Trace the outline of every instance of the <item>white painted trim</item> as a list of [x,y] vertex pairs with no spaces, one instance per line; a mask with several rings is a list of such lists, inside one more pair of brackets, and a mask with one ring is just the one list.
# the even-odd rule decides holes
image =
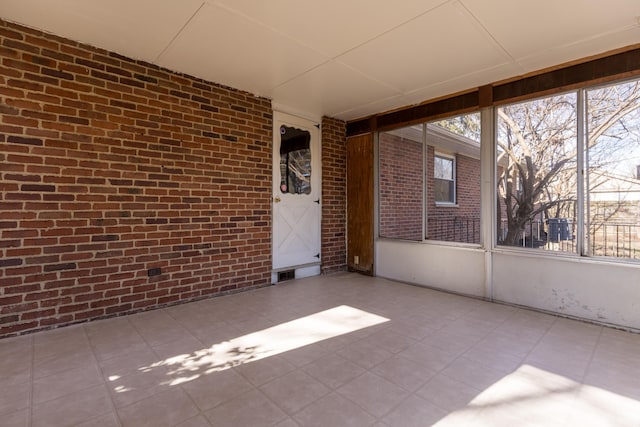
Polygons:
[[272,108],[275,118],[275,112],[280,113],[305,119],[321,124],[322,118],[320,115],[311,113],[288,106],[284,104],[277,103],[272,101]]

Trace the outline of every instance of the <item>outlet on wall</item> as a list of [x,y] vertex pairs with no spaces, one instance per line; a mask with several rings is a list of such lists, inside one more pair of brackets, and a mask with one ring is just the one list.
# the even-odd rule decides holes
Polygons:
[[359,256],[355,255],[357,256],[354,256],[354,264],[357,265],[359,264]]

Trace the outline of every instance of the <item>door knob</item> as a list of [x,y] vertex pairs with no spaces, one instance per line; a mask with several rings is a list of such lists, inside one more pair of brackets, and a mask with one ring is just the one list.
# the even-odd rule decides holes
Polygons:
[[281,202],[281,198],[279,196],[275,196],[274,201],[276,203],[277,203]]

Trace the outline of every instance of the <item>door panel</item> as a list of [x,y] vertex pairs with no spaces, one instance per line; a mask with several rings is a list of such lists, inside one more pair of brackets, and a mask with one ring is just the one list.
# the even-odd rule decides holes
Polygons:
[[286,114],[274,112],[273,183],[273,266],[274,270],[320,263],[320,200],[321,170],[319,139],[319,130],[314,122]]

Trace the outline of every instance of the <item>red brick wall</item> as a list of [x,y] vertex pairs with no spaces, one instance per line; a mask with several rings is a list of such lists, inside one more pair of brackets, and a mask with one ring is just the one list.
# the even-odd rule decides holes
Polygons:
[[346,269],[346,136],[346,124],[341,121],[325,117],[322,122],[322,220],[321,269],[323,273],[329,273]]
[[[456,159],[456,206],[437,206],[432,191],[427,191],[428,197],[427,203],[428,209],[428,238],[434,240],[473,243],[480,244],[480,160],[457,154]],[[427,188],[433,188],[434,182],[433,169],[435,152],[433,146],[428,146],[428,159]]]
[[414,240],[422,241],[423,237],[422,217],[423,203],[423,152],[422,143],[409,140],[387,133],[379,133],[379,233],[380,237]]
[[[242,288],[269,285],[271,269],[271,169],[272,113],[270,101],[194,78],[179,75],[142,62],[0,21],[0,249],[0,336],[150,308]],[[338,194],[343,156],[334,161],[326,154],[327,174],[335,180],[327,188],[326,197],[337,202],[335,206],[325,203],[329,228],[326,238],[338,249],[345,200]],[[344,125],[327,120],[328,149],[339,152]],[[340,254],[323,256],[328,268],[341,265]],[[148,277],[149,269],[161,268],[161,274]]]

